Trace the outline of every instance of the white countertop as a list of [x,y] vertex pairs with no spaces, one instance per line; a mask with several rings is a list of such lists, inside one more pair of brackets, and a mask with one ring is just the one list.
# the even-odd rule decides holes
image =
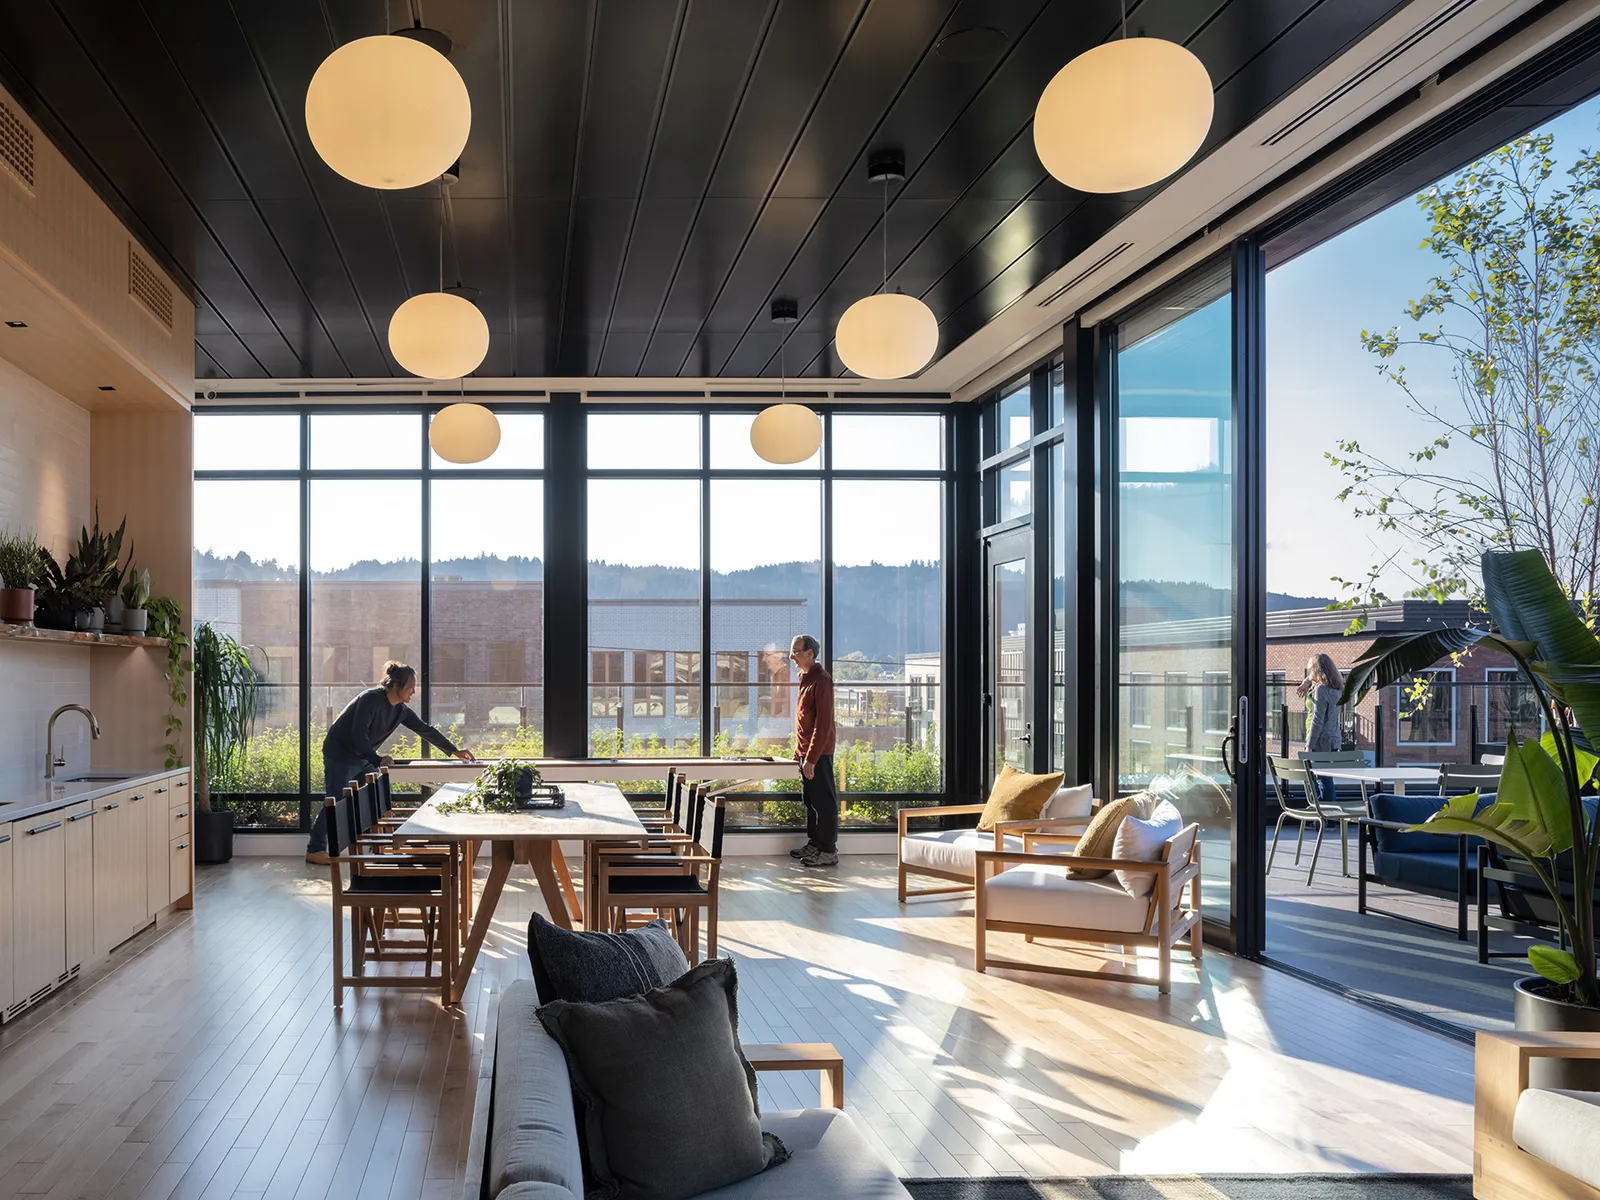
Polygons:
[[148,784],[180,772],[184,767],[140,772],[111,769],[96,769],[91,773],[97,775],[125,774],[129,777],[112,780],[93,780],[76,783],[57,783],[41,778],[34,786],[0,797],[0,824],[24,820],[87,800],[93,800],[127,789]]

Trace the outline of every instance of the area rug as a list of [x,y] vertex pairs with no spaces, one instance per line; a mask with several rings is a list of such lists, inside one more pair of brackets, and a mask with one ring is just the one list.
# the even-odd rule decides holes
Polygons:
[[1368,1200],[1473,1200],[1470,1175],[1399,1174],[1395,1175],[1328,1174],[1324,1175],[1233,1175],[1063,1178],[1031,1180],[1016,1178],[904,1180],[907,1189],[918,1200]]

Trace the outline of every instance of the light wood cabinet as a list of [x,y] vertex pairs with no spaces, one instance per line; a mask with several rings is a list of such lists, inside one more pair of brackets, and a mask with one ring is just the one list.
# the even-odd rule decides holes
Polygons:
[[191,882],[193,858],[192,839],[188,834],[171,839],[169,859],[169,903],[176,903],[191,891]]
[[110,795],[99,801],[94,844],[94,938],[96,954],[101,955],[108,953],[148,923],[146,869],[147,831],[144,814],[135,803],[130,802],[131,789]]
[[66,971],[65,822],[59,810],[12,823],[12,911],[14,1002],[20,1002],[53,985]]
[[[11,924],[8,919],[0,918],[0,1014],[9,1008],[16,1000],[13,963],[13,940]],[[13,892],[13,879],[12,860],[13,842],[12,825],[0,823],[0,896],[10,905]]]
[[95,823],[98,819],[98,802],[85,802],[62,810],[59,814],[64,822],[65,952],[67,969],[93,960],[96,950],[94,930]]
[[144,831],[145,893],[143,908],[147,917],[153,917],[168,905],[169,810],[154,793],[152,784],[130,790],[129,801],[136,814],[135,829],[142,827]]

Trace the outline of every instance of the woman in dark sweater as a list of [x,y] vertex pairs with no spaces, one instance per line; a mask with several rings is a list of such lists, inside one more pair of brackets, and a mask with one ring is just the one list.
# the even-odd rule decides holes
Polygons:
[[[382,684],[364,691],[351,700],[329,728],[323,744],[325,795],[338,798],[349,783],[392,763],[392,759],[380,753],[380,746],[402,725],[451,756],[472,762],[472,751],[456,748],[444,734],[424,721],[407,705],[417,688],[416,670],[407,665],[391,660],[385,664]],[[328,863],[326,818],[320,812],[311,832],[306,856],[309,863]]]

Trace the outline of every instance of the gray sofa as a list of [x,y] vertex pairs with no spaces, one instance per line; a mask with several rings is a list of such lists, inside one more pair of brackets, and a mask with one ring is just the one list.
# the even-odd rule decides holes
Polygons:
[[[531,981],[519,981],[508,986],[500,1001],[494,1054],[485,1056],[477,1088],[465,1195],[483,1200],[580,1200],[583,1186],[576,1118],[564,1056],[537,1018],[538,999]],[[789,1160],[749,1179],[702,1194],[708,1200],[813,1200],[818,1196],[873,1200],[908,1197],[908,1193],[840,1107],[763,1113],[761,1127],[781,1139],[790,1152]],[[766,1059],[750,1056],[757,1069],[818,1069],[815,1060],[785,1055]]]

